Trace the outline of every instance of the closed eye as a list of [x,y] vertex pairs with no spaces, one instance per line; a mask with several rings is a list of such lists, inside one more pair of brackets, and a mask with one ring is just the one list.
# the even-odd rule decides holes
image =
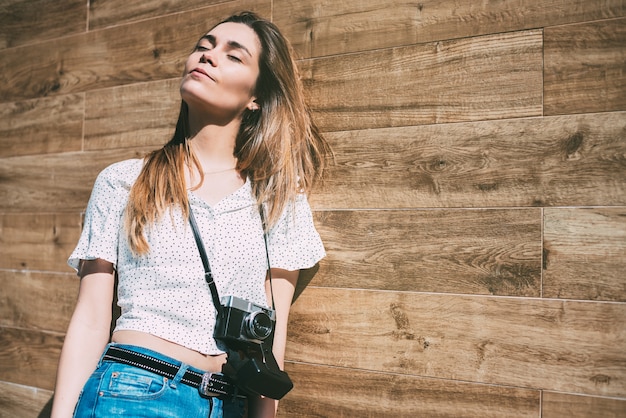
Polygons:
[[[233,40],[225,41],[225,49],[227,52],[234,51],[241,51],[242,54],[247,56],[252,57],[250,50],[242,44],[238,42]],[[218,42],[214,35],[208,34],[203,36],[199,42],[197,48],[204,46],[206,49],[211,49],[217,46]],[[234,55],[228,55],[228,58],[234,61],[243,62],[245,58]]]

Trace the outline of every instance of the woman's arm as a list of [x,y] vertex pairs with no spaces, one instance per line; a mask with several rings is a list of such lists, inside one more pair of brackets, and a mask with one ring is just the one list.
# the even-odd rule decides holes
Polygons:
[[51,418],[67,418],[72,416],[79,394],[88,378],[95,369],[105,346],[109,342],[112,313],[112,306],[114,287],[114,274],[97,272],[84,276],[81,280],[77,303],[70,321],[61,353],[57,374],[56,385]]
[[[299,270],[291,271],[280,269],[272,269],[272,287],[276,313],[276,321],[273,345],[273,353],[280,368],[284,370],[284,360],[287,335],[287,327],[289,314],[297,280],[298,280]],[[274,418],[279,401],[268,398],[260,398],[251,401],[250,410],[250,418]],[[268,301],[271,301],[271,297],[269,280],[266,280],[266,290]]]

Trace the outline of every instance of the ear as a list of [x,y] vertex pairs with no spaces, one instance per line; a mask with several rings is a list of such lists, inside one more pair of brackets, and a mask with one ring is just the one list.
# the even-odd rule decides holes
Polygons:
[[254,98],[248,103],[247,108],[248,110],[252,111],[256,111],[260,109],[260,107],[258,103],[256,102],[256,98]]

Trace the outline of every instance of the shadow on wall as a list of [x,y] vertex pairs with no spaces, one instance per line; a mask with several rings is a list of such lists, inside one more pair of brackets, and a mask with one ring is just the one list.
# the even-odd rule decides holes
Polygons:
[[309,284],[317,273],[319,269],[319,263],[308,269],[304,269],[300,271],[294,295],[292,301],[294,303],[304,290]]
[[51,414],[51,412],[53,397],[51,397],[49,401],[46,403],[44,407],[39,414],[37,418],[50,418]]

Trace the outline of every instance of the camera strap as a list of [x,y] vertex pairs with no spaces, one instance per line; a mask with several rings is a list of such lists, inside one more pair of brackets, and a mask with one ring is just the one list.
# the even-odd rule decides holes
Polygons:
[[[219,315],[222,315],[223,309],[218,292],[210,266],[205,248],[191,207],[189,207],[189,222],[198,248],[205,272],[205,279],[211,292],[214,305]],[[267,234],[264,229],[266,227],[264,214],[262,209],[259,210],[262,223],[264,234],[263,233],[268,269],[268,273],[270,284],[270,289],[272,309],[275,309],[274,299],[272,285],[272,281]]]
[[214,305],[219,315],[223,314],[223,306],[222,306],[210,266],[205,248],[203,244],[192,209],[189,206],[189,220],[200,255],[205,271],[205,279],[210,289],[212,296]]
[[274,296],[273,295],[272,278],[269,253],[268,240],[266,229],[266,224],[263,207],[259,207],[259,212],[261,219],[262,223],[262,227],[264,232],[263,236],[264,238],[265,249],[268,269],[268,277],[270,288],[271,308],[275,310]]

